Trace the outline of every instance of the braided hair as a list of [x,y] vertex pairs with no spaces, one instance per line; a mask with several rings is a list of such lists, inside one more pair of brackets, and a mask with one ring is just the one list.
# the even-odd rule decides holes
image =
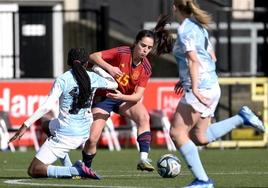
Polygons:
[[170,16],[168,15],[161,15],[159,18],[155,27],[153,30],[141,30],[136,36],[135,43],[138,43],[144,37],[148,37],[154,39],[155,42],[154,47],[152,53],[153,53],[159,56],[160,55],[164,53],[169,53],[172,51],[174,40],[171,34],[165,27],[166,24],[169,23]]
[[91,82],[89,77],[84,66],[86,63],[87,65],[87,55],[84,48],[71,48],[68,53],[68,56],[67,63],[72,69],[72,71],[77,82],[79,87],[78,104],[78,108],[84,108],[91,95]]

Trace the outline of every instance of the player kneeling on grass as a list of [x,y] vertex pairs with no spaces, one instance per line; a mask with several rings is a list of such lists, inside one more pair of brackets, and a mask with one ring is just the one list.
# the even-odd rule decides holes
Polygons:
[[35,157],[32,161],[28,169],[28,174],[34,178],[45,177],[62,178],[78,176],[85,178],[101,179],[92,169],[85,166],[83,162],[77,161],[73,166],[70,162],[65,164],[65,166],[57,166],[51,165],[58,159],[64,159],[68,154],[71,149],[75,149],[82,145],[87,140],[89,133],[89,126],[92,123],[93,119],[91,111],[92,99],[97,88],[110,89],[115,89],[119,86],[111,76],[98,66],[91,68],[96,72],[86,71],[85,67],[87,66],[87,55],[83,48],[77,48],[75,49],[70,49],[67,62],[71,69],[60,76],[56,79],[46,101],[25,121],[17,132],[10,140],[10,142],[20,138],[31,125],[52,109],[56,102],[59,101],[59,116],[49,122],[50,131],[52,135],[48,138],[37,153]]

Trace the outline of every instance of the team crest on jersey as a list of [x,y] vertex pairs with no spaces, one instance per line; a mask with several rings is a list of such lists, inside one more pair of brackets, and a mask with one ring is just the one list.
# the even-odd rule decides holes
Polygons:
[[131,76],[133,80],[137,80],[139,78],[140,72],[138,71],[134,71],[132,75]]

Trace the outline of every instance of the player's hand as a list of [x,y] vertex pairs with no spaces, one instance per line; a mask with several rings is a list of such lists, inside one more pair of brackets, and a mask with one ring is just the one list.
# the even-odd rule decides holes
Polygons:
[[113,90],[113,92],[110,92],[106,94],[106,96],[113,99],[122,100],[123,96],[122,98],[123,94],[118,90]]
[[22,126],[20,128],[15,134],[11,139],[10,137],[9,143],[21,138],[24,134],[26,131],[28,127],[24,124],[22,124]]
[[182,85],[180,81],[178,81],[175,86],[174,89],[174,90],[177,95],[182,96],[184,94],[184,90]]
[[123,73],[118,67],[114,67],[114,65],[112,68],[108,70],[111,76],[115,78],[117,78],[123,75]]

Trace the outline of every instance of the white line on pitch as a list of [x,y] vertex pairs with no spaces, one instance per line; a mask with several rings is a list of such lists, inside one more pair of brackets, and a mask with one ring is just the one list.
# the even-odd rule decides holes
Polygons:
[[[97,170],[97,172],[102,173],[104,173],[103,177],[108,177],[123,176],[121,177],[135,176],[154,175],[154,173],[149,173],[143,172],[145,173],[139,172],[141,173],[137,174],[137,171],[125,170],[118,170],[117,173],[123,173],[121,176],[120,174],[112,175],[108,174],[110,173],[114,174],[114,171],[108,170]],[[241,171],[219,172],[209,172],[208,170],[208,174],[219,175],[267,175],[268,173],[268,172],[263,172],[245,171]],[[4,171],[27,171],[24,169],[1,169]],[[191,173],[189,172],[183,172],[179,175],[191,175]],[[126,175],[127,174],[129,175]]]
[[77,185],[71,184],[73,185],[67,184],[57,184],[45,183],[41,183],[27,182],[32,180],[29,179],[15,179],[11,180],[7,180],[3,182],[7,184],[23,185],[40,186],[45,187],[49,186],[54,187],[86,187],[92,188],[90,187],[103,188],[140,188],[142,187],[126,186],[116,186],[100,185]]

